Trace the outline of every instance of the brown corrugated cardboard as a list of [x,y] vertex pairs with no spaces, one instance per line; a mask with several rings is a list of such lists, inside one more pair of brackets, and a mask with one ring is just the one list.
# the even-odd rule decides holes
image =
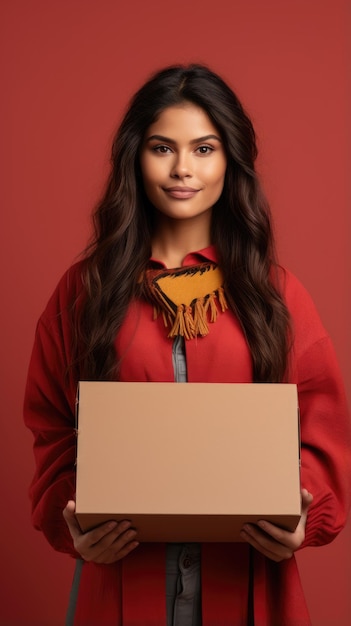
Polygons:
[[240,541],[239,533],[244,523],[265,519],[294,531],[300,516],[300,503],[298,402],[296,385],[282,384],[241,384],[80,382],[78,393],[78,438],[76,512],[80,527],[85,531],[107,520],[131,519],[141,541]]

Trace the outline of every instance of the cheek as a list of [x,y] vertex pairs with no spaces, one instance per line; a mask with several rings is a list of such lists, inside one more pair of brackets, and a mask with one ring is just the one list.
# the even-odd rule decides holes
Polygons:
[[150,202],[154,205],[157,199],[159,193],[160,181],[160,177],[158,172],[158,168],[151,164],[147,161],[143,163],[141,160],[141,171],[143,183],[144,190]]
[[226,167],[226,162],[221,159],[215,163],[209,163],[204,167],[203,172],[203,177],[206,182],[210,185],[214,185],[223,184],[225,175]]
[[141,172],[145,187],[155,186],[161,182],[164,175],[164,169],[162,166],[162,162],[158,161],[152,161],[146,160],[141,162]]

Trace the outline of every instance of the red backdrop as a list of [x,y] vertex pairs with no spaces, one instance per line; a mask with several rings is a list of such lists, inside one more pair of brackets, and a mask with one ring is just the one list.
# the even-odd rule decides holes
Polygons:
[[[175,62],[203,61],[222,74],[239,93],[254,121],[259,136],[260,156],[259,165],[275,216],[281,261],[297,274],[313,295],[321,315],[334,341],[350,395],[350,297],[348,281],[350,273],[349,235],[350,231],[346,178],[350,162],[347,134],[347,46],[348,0],[219,0],[215,2],[178,0],[174,5],[158,0],[114,0],[13,0],[1,3],[2,54],[1,101],[2,145],[1,170],[3,203],[1,208],[2,334],[1,384],[2,412],[2,537],[0,625],[59,626],[63,621],[73,567],[70,558],[54,553],[40,534],[31,529],[27,489],[33,470],[30,434],[23,428],[21,413],[25,377],[36,321],[59,277],[84,246],[89,232],[89,216],[106,174],[110,139],[130,95],[154,69]],[[351,525],[328,547],[307,550],[298,557],[313,620],[317,626],[347,626],[351,612],[348,584],[351,572]]]

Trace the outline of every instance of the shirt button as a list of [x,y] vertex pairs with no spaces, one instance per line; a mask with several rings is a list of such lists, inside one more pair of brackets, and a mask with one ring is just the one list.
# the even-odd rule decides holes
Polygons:
[[183,561],[183,566],[186,570],[187,569],[192,565],[192,561],[189,557],[185,557]]

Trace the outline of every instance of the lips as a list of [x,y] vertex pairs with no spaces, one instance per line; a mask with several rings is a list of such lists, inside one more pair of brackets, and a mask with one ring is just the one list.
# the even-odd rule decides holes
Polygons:
[[191,187],[174,186],[176,187],[164,188],[165,192],[171,196],[178,199],[186,199],[191,198],[197,194],[199,190],[200,189],[189,188]]

